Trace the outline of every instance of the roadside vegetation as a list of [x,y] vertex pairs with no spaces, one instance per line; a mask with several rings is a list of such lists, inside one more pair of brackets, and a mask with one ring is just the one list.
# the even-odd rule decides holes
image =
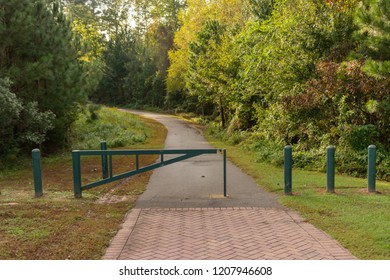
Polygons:
[[[73,182],[71,156],[70,150],[62,154],[43,158],[42,166],[43,170],[43,188],[44,196],[40,198],[34,198],[34,191],[31,166],[0,172],[0,259],[100,259],[117,231],[125,215],[133,206],[138,196],[143,192],[151,172],[146,173],[83,192],[83,199],[75,199],[73,195]],[[161,124],[148,119],[141,119],[126,112],[111,108],[100,108],[94,107],[92,111],[87,109],[73,125],[72,134],[73,148],[98,148],[101,140],[107,141],[109,148],[132,148],[161,148],[165,140],[166,130]],[[99,156],[82,160],[82,175],[85,180],[95,180],[101,176],[101,164]],[[114,157],[114,173],[128,171],[135,163],[135,159],[127,157]],[[146,156],[140,158],[141,165],[146,165],[155,161],[154,157]]]
[[297,153],[296,166],[321,170],[323,166],[322,155],[328,145],[336,146],[340,172],[363,177],[367,146],[374,144],[378,149],[378,178],[390,180],[390,129],[387,121],[390,117],[390,64],[389,39],[390,2],[381,0],[160,0],[60,0],[0,0],[0,35],[6,39],[0,43],[0,169],[38,146],[47,155],[69,146],[71,126],[87,102],[135,108],[155,107],[176,112],[191,112],[214,120],[216,129],[225,131],[235,142],[245,137],[247,148],[255,151],[263,161],[278,164],[278,152],[284,145],[293,144]]
[[259,160],[280,165],[280,152],[285,145],[293,145],[296,152],[295,166],[302,168],[324,169],[323,153],[328,145],[335,145],[339,162],[339,171],[356,176],[365,176],[367,146],[374,144],[378,149],[378,177],[390,180],[390,133],[387,121],[390,117],[390,65],[389,40],[390,2],[377,0],[333,0],[247,0],[245,6],[241,0],[223,0],[211,1],[193,0],[187,2],[187,12],[179,14],[183,25],[175,34],[175,47],[169,54],[171,63],[167,78],[167,99],[182,100],[175,109],[185,111],[191,110],[214,121],[213,129],[218,133],[227,134],[231,142],[245,141],[246,148],[258,154]]

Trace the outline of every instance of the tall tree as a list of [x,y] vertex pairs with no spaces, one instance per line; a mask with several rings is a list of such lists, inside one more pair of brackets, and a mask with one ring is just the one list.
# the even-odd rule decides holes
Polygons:
[[366,63],[365,70],[370,74],[379,77],[390,77],[390,2],[385,0],[365,0],[361,2],[356,15],[356,21],[359,27],[357,34],[358,37],[361,42],[360,49],[361,54],[369,60]]
[[[132,33],[130,30],[121,29],[123,30],[115,36],[115,39],[111,39],[108,43],[106,49],[103,53],[103,76],[98,89],[94,97],[95,101],[108,104],[126,104],[134,101],[133,98],[137,85],[133,88],[129,88],[127,84],[133,84],[128,82],[129,66],[138,64],[136,52],[136,42]],[[135,78],[139,69],[137,66],[136,68],[132,69],[132,77]]]
[[187,91],[186,86],[186,73],[189,66],[190,52],[189,47],[191,43],[196,41],[197,33],[201,31],[204,25],[207,20],[215,20],[229,29],[237,29],[237,27],[243,27],[248,16],[243,0],[217,0],[213,1],[199,0],[189,0],[185,9],[181,10],[179,14],[179,19],[182,24],[179,31],[175,33],[173,49],[169,52],[170,66],[168,70],[167,83],[168,99],[171,94],[176,98],[181,95],[185,100]]
[[204,28],[197,34],[197,40],[189,44],[189,67],[187,71],[186,82],[186,87],[190,95],[196,96],[199,102],[203,107],[205,103],[213,103],[217,106],[221,120],[222,127],[226,128],[229,114],[229,99],[232,95],[229,89],[230,79],[234,78],[237,71],[235,62],[228,53],[231,51],[224,48],[230,42],[230,38],[226,35],[226,27],[222,25],[216,20],[210,20],[205,22]]
[[[0,35],[3,39],[0,43],[0,76],[9,78],[12,83],[9,89],[22,101],[24,108],[30,108],[30,112],[51,112],[56,115],[53,123],[54,129],[49,132],[47,136],[52,146],[60,146],[65,144],[67,139],[67,131],[70,125],[76,117],[79,103],[85,100],[84,73],[83,64],[79,59],[81,49],[76,49],[77,43],[71,29],[70,23],[65,16],[58,1],[28,0],[14,0],[8,1],[0,0],[1,5],[0,14]],[[16,128],[17,133],[23,133],[26,127],[22,122]],[[42,117],[34,113],[25,119],[27,120],[35,115],[38,121]],[[29,143],[37,143],[38,139]]]

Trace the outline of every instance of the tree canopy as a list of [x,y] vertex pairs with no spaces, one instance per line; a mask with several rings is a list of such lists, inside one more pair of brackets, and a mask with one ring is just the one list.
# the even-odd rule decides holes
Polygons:
[[27,150],[46,141],[47,147],[62,146],[67,142],[67,131],[70,125],[77,116],[78,105],[86,99],[87,89],[85,85],[84,65],[80,59],[82,49],[74,35],[60,5],[57,1],[40,1],[18,0],[5,1],[1,0],[0,19],[0,35],[2,39],[0,43],[0,77],[2,81],[2,95],[6,102],[1,104],[8,109],[2,112],[6,114],[7,110],[13,110],[11,123],[7,127],[8,133],[1,135],[3,143],[0,154],[4,153],[10,149],[17,149]]

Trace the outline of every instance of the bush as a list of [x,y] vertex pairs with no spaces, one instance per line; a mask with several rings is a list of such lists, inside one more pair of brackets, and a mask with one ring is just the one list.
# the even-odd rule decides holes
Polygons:
[[24,129],[20,132],[19,141],[20,143],[30,147],[27,149],[29,150],[36,145],[39,145],[45,141],[47,132],[53,129],[54,127],[53,123],[55,118],[55,114],[50,111],[40,112],[38,108],[38,102],[29,102],[24,108],[22,112],[21,120],[24,125]]
[[11,93],[9,88],[11,84],[10,80],[7,78],[0,78],[0,140],[1,138],[0,147],[0,155],[3,155],[10,151],[12,144],[14,141],[14,125],[16,125],[22,110],[22,105],[20,101],[15,94]]
[[[335,160],[337,172],[358,177],[366,177],[368,161],[367,148],[376,135],[374,126],[368,125],[356,128],[355,133],[347,140],[341,139],[336,146]],[[268,139],[260,132],[250,132],[236,131],[229,133],[221,128],[221,126],[215,123],[210,123],[208,127],[208,133],[216,138],[234,145],[239,145],[242,149],[253,152],[257,162],[262,162],[269,163],[276,166],[283,166],[284,161],[283,154],[284,144]],[[326,148],[329,144],[327,140],[329,140],[327,135],[324,135],[320,146],[303,145],[300,143],[293,145],[293,167],[308,170],[326,172]],[[377,146],[377,178],[390,181],[390,153],[382,146]]]
[[16,95],[10,92],[11,81],[7,78],[2,78],[0,81],[0,136],[1,140],[0,147],[0,154],[8,159],[18,155],[20,150],[30,151],[32,147],[42,144],[47,138],[47,132],[54,128],[53,121],[54,123],[55,115],[50,111],[40,112],[37,102],[30,102],[24,105],[22,102]]
[[71,136],[73,149],[99,149],[100,142],[106,141],[109,148],[116,148],[130,146],[138,143],[142,143],[146,141],[150,135],[150,130],[136,117],[126,113],[120,112],[119,110],[110,108],[103,107],[99,108],[95,106],[93,111],[99,118],[91,119],[90,110],[81,114],[79,119],[75,123],[72,128]]
[[364,125],[358,126],[353,128],[351,132],[346,138],[346,139],[349,143],[353,149],[357,151],[364,150],[371,144],[376,143],[379,136],[377,129],[374,125],[370,124],[366,125]]

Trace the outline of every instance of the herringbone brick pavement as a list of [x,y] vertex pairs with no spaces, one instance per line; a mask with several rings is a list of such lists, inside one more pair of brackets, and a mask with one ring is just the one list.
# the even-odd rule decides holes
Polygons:
[[132,209],[129,213],[123,226],[106,252],[104,259],[148,260],[155,259],[161,260],[180,259],[194,260],[199,259],[205,260],[238,259],[242,260],[249,259],[253,260],[260,259],[285,260],[355,259],[355,257],[326,234],[305,221],[295,212],[288,210],[255,207],[245,208],[231,208],[170,208]]

